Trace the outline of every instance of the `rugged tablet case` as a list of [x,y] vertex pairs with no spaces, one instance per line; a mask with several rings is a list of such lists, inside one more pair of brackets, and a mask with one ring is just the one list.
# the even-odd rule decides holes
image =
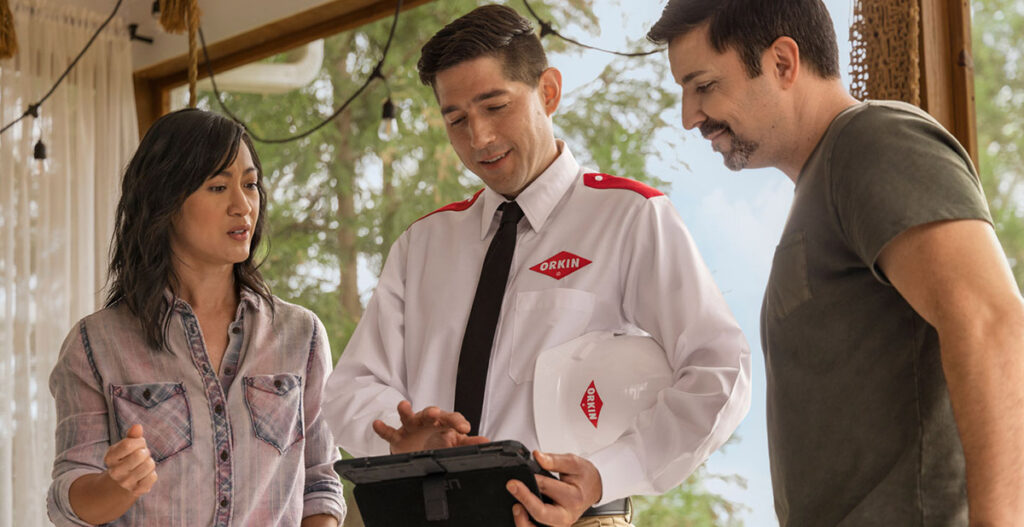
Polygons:
[[512,506],[516,501],[504,486],[509,479],[519,479],[535,494],[540,495],[534,476],[539,473],[549,475],[531,458],[528,450],[517,441],[501,441],[486,444],[390,455],[341,460],[335,464],[335,470],[344,478],[356,484],[353,492],[366,527],[477,527],[483,525],[499,527],[513,527]]

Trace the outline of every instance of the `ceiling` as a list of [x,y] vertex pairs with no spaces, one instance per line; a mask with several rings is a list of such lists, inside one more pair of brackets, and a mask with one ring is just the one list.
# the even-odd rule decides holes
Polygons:
[[[319,16],[338,16],[348,12],[357,12],[383,3],[393,10],[394,0],[198,0],[201,13],[201,25],[208,45],[227,40],[305,13]],[[151,13],[153,0],[124,0],[117,15],[127,24],[139,24],[138,34],[155,39],[153,45],[138,41],[132,42],[133,69],[137,72],[154,68],[187,54],[188,47],[186,34],[166,34]],[[109,13],[116,4],[116,0],[58,0],[62,3],[84,7],[99,13]]]

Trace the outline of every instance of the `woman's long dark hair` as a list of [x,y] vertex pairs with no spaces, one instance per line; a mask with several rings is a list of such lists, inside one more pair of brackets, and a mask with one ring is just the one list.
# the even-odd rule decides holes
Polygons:
[[173,286],[177,281],[172,263],[171,237],[172,221],[188,196],[197,190],[208,178],[230,166],[237,156],[240,140],[248,148],[258,174],[259,216],[253,229],[248,259],[233,266],[235,285],[249,288],[273,306],[270,289],[263,279],[254,258],[263,233],[267,200],[263,185],[262,167],[251,140],[240,125],[220,115],[195,109],[185,109],[163,116],[154,123],[142,140],[123,177],[121,197],[117,207],[109,268],[110,288],[106,303],[108,307],[121,303],[138,319],[148,344],[155,349],[165,348],[169,309],[173,305],[164,297],[167,290],[177,297]]

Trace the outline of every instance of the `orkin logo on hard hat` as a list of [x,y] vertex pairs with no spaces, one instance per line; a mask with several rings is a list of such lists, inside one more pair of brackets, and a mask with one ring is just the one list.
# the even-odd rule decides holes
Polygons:
[[623,335],[605,331],[589,333],[540,353],[535,366],[534,387],[534,413],[537,435],[541,449],[548,452],[568,452],[580,455],[588,455],[614,442],[634,423],[636,416],[656,402],[658,392],[672,384],[672,372],[662,348],[650,337]]
[[587,388],[580,403],[581,408],[588,419],[595,428],[597,427],[603,402],[596,388],[594,379]]

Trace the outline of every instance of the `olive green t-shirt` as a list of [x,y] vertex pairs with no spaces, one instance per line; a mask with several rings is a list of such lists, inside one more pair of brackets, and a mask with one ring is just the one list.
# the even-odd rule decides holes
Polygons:
[[776,249],[762,309],[762,345],[766,359],[768,436],[776,509],[782,526],[967,526],[964,458],[941,365],[937,334],[889,284],[876,263],[886,243],[913,226],[941,220],[974,218],[992,222],[980,185],[967,153],[936,121],[919,109],[904,103],[873,101],[852,106],[835,118],[801,172],[784,232]]

